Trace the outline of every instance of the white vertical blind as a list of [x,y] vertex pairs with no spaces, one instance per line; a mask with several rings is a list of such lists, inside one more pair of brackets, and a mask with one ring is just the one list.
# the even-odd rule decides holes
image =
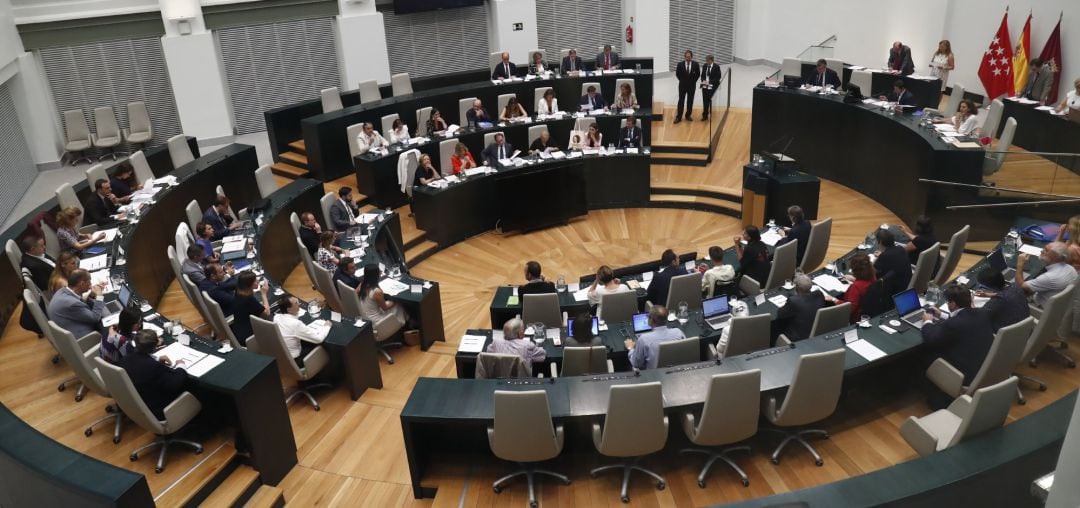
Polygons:
[[621,0],[536,0],[539,49],[546,49],[548,61],[557,61],[562,49],[576,49],[580,58],[587,62],[593,62],[600,47],[610,43],[615,51],[620,52],[623,40],[622,13]]
[[31,156],[29,148],[21,128],[10,90],[10,82],[0,83],[0,216],[7,217],[33,182],[37,172]]
[[670,45],[669,56],[672,68],[683,59],[684,50],[691,49],[697,62],[704,62],[705,55],[714,54],[717,64],[727,64],[732,63],[734,34],[735,0],[671,0],[669,28],[670,32]]
[[483,5],[435,11],[398,15],[389,9],[382,11],[387,41],[388,54],[391,73],[408,73],[411,78],[416,78],[471,70],[486,69],[488,65],[489,46],[486,9]]

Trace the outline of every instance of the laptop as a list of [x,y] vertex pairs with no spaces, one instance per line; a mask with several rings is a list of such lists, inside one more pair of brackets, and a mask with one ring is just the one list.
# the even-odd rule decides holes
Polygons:
[[917,329],[921,329],[925,323],[923,316],[925,312],[921,303],[916,289],[911,288],[893,296],[894,303],[900,320],[912,326]]
[[987,259],[990,267],[995,270],[999,271],[1004,277],[1006,281],[1014,279],[1016,273],[1014,268],[1009,267],[1001,249],[999,248],[990,253]]
[[[591,329],[593,336],[598,336],[599,332],[598,317],[592,317],[591,322]],[[574,328],[572,324],[567,328],[569,337],[574,337]]]
[[125,297],[126,292],[126,299],[130,300],[130,289],[129,291],[125,285],[121,289],[120,300],[111,300],[104,302],[104,311],[101,320],[103,327],[108,328],[117,324],[119,320],[119,316],[126,304],[121,302]]
[[721,296],[702,301],[705,321],[712,329],[716,330],[722,328],[731,318],[728,296]]
[[632,316],[632,321],[635,334],[651,330],[652,329],[648,321],[648,313],[639,313]]
[[784,75],[783,78],[783,83],[786,88],[792,88],[790,89],[798,88],[801,84],[803,80],[802,76]]

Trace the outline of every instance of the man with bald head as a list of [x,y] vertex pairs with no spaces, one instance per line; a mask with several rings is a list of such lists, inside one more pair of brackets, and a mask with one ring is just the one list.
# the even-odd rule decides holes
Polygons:
[[1021,287],[1033,300],[1035,305],[1040,309],[1044,306],[1048,299],[1062,290],[1067,286],[1077,281],[1078,275],[1075,269],[1067,263],[1068,257],[1068,250],[1065,244],[1061,242],[1053,242],[1046,245],[1042,250],[1039,256],[1046,265],[1044,272],[1035,277],[1025,280],[1024,268],[1029,258],[1029,254],[1021,254],[1017,260],[1015,284]]
[[509,53],[504,51],[501,55],[501,61],[495,67],[492,73],[492,79],[508,79],[517,75],[517,70],[515,65],[510,60]]
[[479,99],[474,99],[472,108],[466,112],[466,125],[471,128],[477,127],[480,122],[493,123],[491,118]]
[[887,67],[891,72],[905,76],[909,75],[914,73],[914,66],[911,54],[911,49],[899,41],[895,41],[890,50]]

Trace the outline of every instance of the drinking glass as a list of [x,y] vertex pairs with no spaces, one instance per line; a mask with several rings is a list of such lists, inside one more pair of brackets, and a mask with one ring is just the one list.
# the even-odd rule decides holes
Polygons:
[[532,325],[534,342],[538,344],[543,343],[546,339],[546,328],[543,322],[537,322]]
[[178,319],[173,323],[172,330],[172,336],[177,337],[183,333],[183,326],[182,321]]
[[318,315],[320,311],[320,307],[317,300],[311,300],[308,305],[308,313],[314,317]]
[[785,281],[783,287],[785,289],[789,289],[793,288],[793,284],[792,279],[785,279]]
[[687,322],[689,317],[688,312],[688,303],[685,301],[680,301],[677,306],[678,310],[676,316],[680,323],[683,324]]
[[559,275],[556,282],[556,287],[558,292],[565,292],[567,289],[567,284],[564,275]]
[[860,318],[859,322],[859,326],[863,328],[869,328],[870,326],[870,316],[866,315],[861,315]]

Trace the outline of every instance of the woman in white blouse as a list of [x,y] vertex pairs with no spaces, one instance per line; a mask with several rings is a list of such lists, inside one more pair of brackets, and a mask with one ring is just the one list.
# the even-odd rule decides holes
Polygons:
[[278,313],[274,316],[273,321],[280,331],[290,355],[299,367],[303,368],[303,358],[317,345],[323,342],[329,331],[330,325],[328,321],[321,324],[305,324],[299,319],[300,303],[296,297],[286,296],[279,299]]
[[1068,92],[1057,108],[1057,113],[1067,113],[1069,109],[1076,110],[1080,110],[1080,77],[1074,81],[1074,90]]
[[389,134],[389,140],[390,144],[403,143],[408,141],[410,138],[408,127],[400,118],[394,120],[391,131]]
[[630,291],[629,287],[620,283],[620,281],[615,277],[612,269],[608,265],[603,265],[598,270],[593,283],[588,290],[587,294],[590,305],[594,305],[598,308],[596,315],[603,320],[601,301],[603,295]]
[[543,61],[543,55],[539,52],[534,52],[532,55],[532,61],[529,67],[529,72],[532,74],[543,74],[546,70],[546,66]]
[[957,112],[954,116],[948,119],[935,119],[935,123],[943,123],[947,122],[953,125],[959,134],[964,135],[973,135],[978,127],[977,120],[978,122],[977,110],[974,104],[971,100],[965,99],[961,101]]
[[549,88],[544,93],[540,100],[538,101],[536,109],[538,115],[550,115],[559,111],[558,103],[553,90]]

